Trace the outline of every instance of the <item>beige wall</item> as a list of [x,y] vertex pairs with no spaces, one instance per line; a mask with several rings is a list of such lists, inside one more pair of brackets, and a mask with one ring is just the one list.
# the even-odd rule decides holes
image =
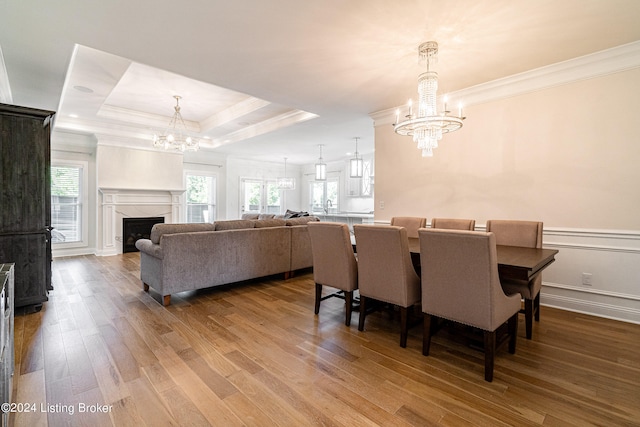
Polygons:
[[430,219],[437,216],[474,218],[481,225],[488,219],[504,218],[542,220],[546,227],[591,229],[640,230],[640,96],[640,68],[551,88],[465,108],[466,121],[462,130],[445,136],[431,158],[422,158],[411,139],[396,135],[390,124],[377,125],[375,130],[376,162],[375,220],[380,222],[399,215],[422,215]]
[[575,311],[640,323],[640,167],[640,99],[637,95],[640,87],[640,67],[630,70],[528,92],[515,96],[473,105],[465,109],[466,120],[463,129],[445,136],[431,158],[422,158],[411,139],[395,135],[390,121],[377,116],[375,132],[376,165],[375,220],[384,223],[393,216],[418,215],[428,217],[459,217],[475,219],[477,228],[482,230],[487,219],[517,219],[540,220],[544,222],[543,246],[559,250],[556,260],[543,274],[542,304]]

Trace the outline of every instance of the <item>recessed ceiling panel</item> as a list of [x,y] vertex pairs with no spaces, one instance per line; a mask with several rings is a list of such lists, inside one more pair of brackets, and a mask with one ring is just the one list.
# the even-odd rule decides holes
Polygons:
[[175,104],[174,95],[180,96],[181,113],[184,119],[199,122],[249,97],[248,95],[243,94],[145,65],[133,62],[107,98],[104,104],[157,115],[172,116]]

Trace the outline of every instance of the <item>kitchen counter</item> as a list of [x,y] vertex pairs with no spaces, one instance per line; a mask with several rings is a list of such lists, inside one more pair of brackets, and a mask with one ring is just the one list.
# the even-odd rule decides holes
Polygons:
[[322,213],[314,212],[313,215],[317,216],[321,221],[336,222],[347,223],[351,230],[354,224],[373,224],[374,214],[367,212],[337,212],[333,213],[331,212],[327,213],[321,212]]

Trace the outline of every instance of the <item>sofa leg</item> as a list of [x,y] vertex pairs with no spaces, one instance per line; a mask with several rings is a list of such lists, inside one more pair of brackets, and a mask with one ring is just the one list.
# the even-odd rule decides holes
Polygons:
[[287,280],[293,277],[293,272],[291,271],[287,271],[289,272],[284,272],[284,280]]
[[146,292],[150,291],[149,290],[149,285],[143,282],[143,290]]
[[163,296],[163,306],[167,306],[170,305],[171,295],[167,295]]

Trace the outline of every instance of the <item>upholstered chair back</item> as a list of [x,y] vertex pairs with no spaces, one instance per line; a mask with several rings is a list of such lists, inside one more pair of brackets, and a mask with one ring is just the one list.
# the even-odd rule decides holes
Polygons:
[[411,238],[418,238],[418,229],[426,227],[426,218],[416,217],[392,217],[391,220],[390,225],[395,226],[404,227],[407,231],[407,236]]
[[488,220],[486,223],[486,231],[495,233],[496,239],[496,244],[499,245],[538,248],[542,248],[543,226],[542,222],[514,220]]
[[345,223],[321,222],[309,222],[307,226],[310,237],[313,257],[313,264],[314,280],[317,284],[324,285],[347,291],[352,291],[358,288],[358,270],[348,227]]
[[520,295],[507,296],[503,291],[499,280],[496,250],[496,239],[494,233],[455,230],[423,229],[419,230],[422,272],[422,308],[425,313],[479,328],[488,331],[493,331],[520,310]]
[[[529,247],[534,248],[542,248],[543,232],[543,223],[534,221],[504,220],[488,220],[486,224],[486,230],[495,234],[497,245]],[[542,275],[538,274],[532,281],[520,280],[502,280],[502,286],[505,292],[510,293],[518,292],[524,300],[524,307],[526,331],[526,338],[531,340],[533,328],[533,319],[539,322],[540,316],[540,292],[542,288]]]
[[438,218],[433,218],[431,221],[431,228],[444,229],[451,229],[466,230],[473,231],[475,228],[475,220],[467,219]]
[[408,245],[407,231],[404,227],[391,226],[361,225],[355,224],[354,229],[358,254],[358,269],[359,291],[361,295],[403,307],[409,307],[420,300],[420,279],[416,273],[412,263]]
[[[543,230],[543,222],[510,220],[488,220],[486,224],[486,231],[494,233],[498,245],[527,247],[534,248],[542,248]],[[503,290],[510,293],[519,292],[523,298],[532,300],[539,294],[542,284],[542,275],[538,275],[535,279],[530,282],[514,280],[502,281]]]

